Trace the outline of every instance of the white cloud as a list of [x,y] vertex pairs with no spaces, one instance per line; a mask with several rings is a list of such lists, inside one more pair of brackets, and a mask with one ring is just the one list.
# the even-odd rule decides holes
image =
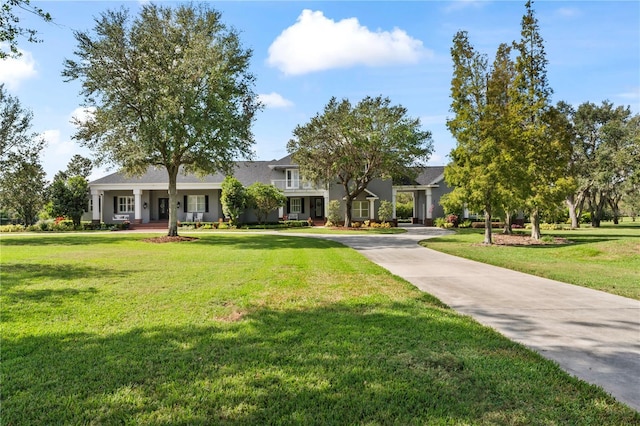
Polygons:
[[70,115],[70,122],[73,124],[76,120],[82,123],[92,119],[95,111],[95,107],[77,107]]
[[0,61],[0,83],[6,84],[7,88],[13,91],[17,90],[23,81],[36,76],[37,72],[35,68],[35,61],[31,53],[23,50],[18,49],[22,54],[22,56],[15,58],[7,58]]
[[348,68],[356,65],[379,66],[400,63],[416,63],[423,55],[432,53],[423,47],[422,41],[412,38],[403,30],[395,28],[391,32],[378,30],[373,32],[360,24],[357,18],[345,19],[337,22],[325,17],[322,12],[305,9],[298,18],[296,23],[284,30],[269,47],[268,65],[279,69],[287,75],[298,75],[318,71],[337,68]]
[[68,140],[62,140],[61,131],[57,129],[50,129],[52,130],[47,130],[41,133],[42,138],[47,142],[46,154],[47,157],[51,156],[55,156],[57,158],[63,156],[70,156],[70,154],[73,154],[76,149],[76,145],[72,141]]
[[275,92],[272,92],[268,94],[259,94],[258,97],[259,101],[263,104],[268,108],[286,108],[292,106],[294,103]]

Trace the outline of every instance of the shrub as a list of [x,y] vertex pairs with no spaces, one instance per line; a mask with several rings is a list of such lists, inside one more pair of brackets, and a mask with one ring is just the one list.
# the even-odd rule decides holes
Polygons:
[[457,226],[460,228],[469,228],[471,227],[473,222],[469,219],[466,219]]
[[446,218],[446,222],[452,224],[451,228],[452,227],[457,227],[459,223],[459,216],[458,216],[454,214],[448,214]]
[[399,218],[408,219],[406,218],[411,218],[413,215],[413,203],[396,203],[396,216]]
[[[336,226],[342,221],[340,203],[338,200],[331,200],[328,205],[327,217],[328,223],[327,221],[327,226]],[[331,225],[328,224],[331,223]]]
[[393,213],[393,204],[387,200],[383,200],[380,204],[380,206],[378,210],[378,215],[381,221],[384,223],[392,219]]
[[434,222],[435,226],[438,227],[444,228],[445,227],[445,223],[447,223],[446,219],[442,217],[438,217],[440,218],[436,218]]
[[353,222],[352,225],[353,228],[360,228],[362,227],[362,223],[357,221],[355,222]]
[[0,232],[24,232],[26,228],[22,225],[18,224],[12,224],[10,225],[6,225],[0,226]]

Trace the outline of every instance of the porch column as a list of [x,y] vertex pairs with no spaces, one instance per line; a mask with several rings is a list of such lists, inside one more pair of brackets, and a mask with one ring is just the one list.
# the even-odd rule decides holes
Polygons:
[[413,192],[413,216],[412,223],[418,223],[415,221],[420,219],[419,218],[420,212],[418,208],[419,206],[419,190],[418,192],[417,190]]
[[434,208],[432,200],[432,188],[428,187],[425,192],[426,194],[426,204],[427,208],[426,217],[428,219],[433,219],[433,212]]
[[374,198],[370,198],[369,200],[368,198],[369,204],[369,219],[371,220],[375,220],[375,200]]
[[142,190],[140,189],[135,189],[133,190],[134,198],[134,223],[138,224],[142,223],[142,199],[141,201]]
[[327,190],[324,196],[324,217],[327,218],[329,209],[329,204],[330,200],[329,199],[329,194]]
[[394,187],[392,190],[392,201],[391,199],[392,205],[392,219],[396,219],[397,218],[396,213],[397,192],[397,191]]
[[98,225],[101,221],[100,214],[100,191],[96,189],[91,189],[92,203],[92,223],[97,223]]

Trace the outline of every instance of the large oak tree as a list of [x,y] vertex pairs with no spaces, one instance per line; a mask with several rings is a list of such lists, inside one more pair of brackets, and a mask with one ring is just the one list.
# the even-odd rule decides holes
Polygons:
[[131,18],[127,10],[107,11],[97,18],[93,33],[75,32],[78,45],[75,60],[66,60],[63,75],[67,80],[80,80],[86,108],[94,113],[89,120],[76,123],[79,127],[75,137],[95,153],[98,163],[118,164],[124,172],[133,175],[143,174],[150,165],[167,169],[170,210],[168,236],[177,236],[177,197],[176,180],[179,172],[194,172],[202,175],[217,172],[232,173],[234,161],[239,158],[251,158],[253,139],[251,124],[260,105],[253,89],[255,79],[248,69],[252,51],[242,48],[237,32],[223,25],[220,13],[204,5],[182,5],[174,9],[147,3],[135,19]]
[[292,156],[293,161],[299,165],[301,174],[307,180],[325,184],[338,183],[344,188],[345,212],[345,226],[350,226],[352,214],[351,209],[353,200],[366,189],[368,184],[376,178],[389,178],[409,176],[415,173],[416,168],[425,164],[433,149],[430,131],[422,130],[420,119],[408,117],[406,108],[400,105],[392,105],[390,99],[379,96],[365,98],[353,106],[347,98],[340,101],[333,97],[325,107],[324,112],[313,117],[307,124],[297,126],[293,132],[294,138],[288,142],[287,149]]

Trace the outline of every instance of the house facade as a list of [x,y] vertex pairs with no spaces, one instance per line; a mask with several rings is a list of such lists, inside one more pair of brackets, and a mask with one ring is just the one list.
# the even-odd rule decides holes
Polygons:
[[[91,193],[89,211],[83,219],[99,223],[118,223],[126,220],[132,223],[144,223],[166,221],[169,217],[168,175],[165,169],[150,167],[145,174],[139,177],[128,177],[121,173],[114,173],[89,183]],[[283,218],[303,220],[311,219],[315,222],[324,222],[330,200],[339,200],[344,205],[344,194],[342,186],[337,184],[319,186],[304,180],[297,165],[293,163],[289,155],[279,160],[267,161],[246,161],[237,163],[233,174],[245,187],[257,182],[273,185],[282,190],[287,198],[286,206],[272,212],[266,220],[274,222]],[[431,225],[432,219],[443,215],[439,202],[440,195],[450,191],[443,181],[443,167],[426,167],[415,180],[394,183],[389,179],[378,179],[371,182],[365,191],[352,202],[352,221],[378,220],[378,210],[382,201],[387,200],[393,202],[395,215],[395,197],[400,192],[410,192],[414,194],[414,222]],[[191,174],[179,174],[177,180],[178,202],[178,220],[184,222],[198,221],[207,222],[216,222],[224,218],[220,201],[222,183],[225,176],[219,173],[202,177]],[[254,211],[247,209],[239,220],[244,223],[257,222]]]

